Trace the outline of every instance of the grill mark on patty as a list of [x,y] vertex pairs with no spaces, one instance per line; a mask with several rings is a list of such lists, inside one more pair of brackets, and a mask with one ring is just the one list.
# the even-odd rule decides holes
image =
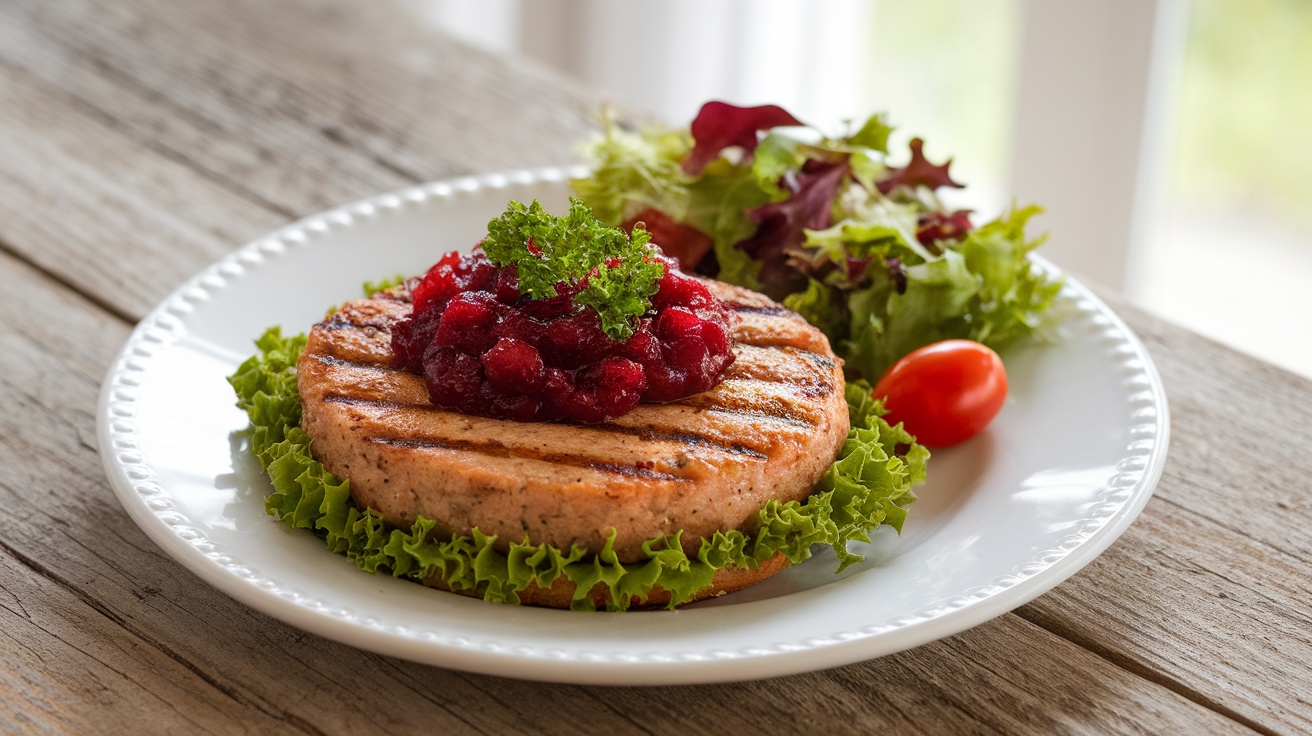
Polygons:
[[[833,375],[835,363],[824,356],[800,349],[789,347],[756,348],[769,353],[769,357],[735,361],[724,374],[724,380],[753,380],[765,383],[785,385],[793,389],[804,398],[813,399],[824,397],[835,391],[836,385]],[[779,360],[777,354],[782,354],[794,360]]]
[[595,427],[599,430],[611,433],[628,435],[649,441],[665,441],[723,452],[729,454],[740,455],[760,460],[767,460],[770,455],[740,443],[727,444],[715,439],[685,431],[671,430],[665,428],[645,427],[633,427],[611,424],[603,424]]
[[775,419],[798,426],[815,427],[818,423],[804,405],[776,396],[755,397],[723,392],[709,392],[682,399],[678,404],[701,410],[755,417]]
[[694,407],[699,410],[724,415],[738,419],[756,419],[773,421],[788,426],[810,430],[816,428],[817,424],[805,418],[783,416],[766,411],[719,406],[714,404],[709,404],[704,406]]
[[[769,454],[740,442],[728,443],[713,438],[687,431],[651,426],[633,427],[607,423],[593,425],[561,425],[575,427],[586,432],[599,432],[631,436],[648,441],[663,441],[761,460],[768,460]],[[322,398],[323,402],[349,406],[391,410],[414,411],[428,413],[449,413],[451,411],[427,404],[402,403],[335,394],[329,394]],[[460,440],[431,440],[435,442],[460,442]]]
[[821,368],[826,372],[832,371],[838,364],[836,361],[822,354],[801,348],[790,346],[773,346],[777,349],[783,350],[791,353],[795,353],[809,360]]
[[723,382],[734,381],[749,381],[787,386],[800,396],[807,399],[814,399],[826,396],[833,392],[834,388],[832,383],[821,379],[781,380],[775,380],[760,377],[747,372],[743,372],[735,375],[726,374]]
[[354,368],[381,373],[409,373],[405,369],[393,366],[389,360],[368,362],[360,360],[356,360],[320,353],[314,353],[309,356],[327,366],[335,367]]
[[316,326],[329,331],[343,331],[348,330],[364,332],[368,337],[372,338],[379,334],[390,334],[393,321],[389,320],[378,320],[374,322],[359,322],[331,319]]
[[756,305],[737,302],[724,302],[726,306],[736,313],[740,313],[753,314],[765,316],[789,317],[794,313],[784,307],[772,305]]
[[478,442],[445,439],[439,440],[390,437],[382,436],[366,436],[365,441],[376,444],[407,449],[443,449],[495,457],[506,457],[541,461],[553,464],[587,469],[602,473],[647,479],[680,482],[690,480],[685,477],[648,468],[644,466],[608,462],[573,454],[545,453],[530,447],[509,447],[498,441]]

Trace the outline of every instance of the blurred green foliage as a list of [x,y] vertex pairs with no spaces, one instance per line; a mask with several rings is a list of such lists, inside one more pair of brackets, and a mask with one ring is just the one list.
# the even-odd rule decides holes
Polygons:
[[1216,209],[1247,212],[1293,225],[1312,223],[1312,0],[1193,0],[1183,70],[1173,177],[1177,206],[1189,209]]

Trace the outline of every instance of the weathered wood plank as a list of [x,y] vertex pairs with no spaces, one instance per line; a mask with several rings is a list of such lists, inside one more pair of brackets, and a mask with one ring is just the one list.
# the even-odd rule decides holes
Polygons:
[[1308,476],[1312,455],[1312,424],[1308,418],[1312,400],[1312,381],[1239,352],[1148,314],[1118,299],[1113,302],[1147,344],[1162,375],[1170,406],[1174,438],[1159,495],[1228,528],[1312,566],[1312,477]]
[[[246,729],[272,733],[287,725],[255,709],[235,703],[157,645],[124,629],[120,620],[134,608],[146,606],[159,589],[147,584],[120,591],[126,596],[116,608],[101,603],[96,589],[119,584],[122,564],[150,572],[173,564],[131,527],[97,475],[94,422],[96,385],[116,344],[127,336],[125,325],[6,256],[0,256],[0,279],[7,293],[0,305],[0,397],[7,409],[0,418],[0,495],[6,512],[0,519],[0,648],[0,687],[5,690],[3,717],[19,731],[47,729],[69,732],[124,732],[130,724],[155,724],[164,731],[235,733]],[[134,555],[118,554],[106,541],[129,545]]]
[[161,732],[236,733],[246,730],[278,731],[278,722],[256,711],[242,711],[206,692],[211,690],[193,674],[159,650],[129,636],[102,612],[0,548],[0,660],[0,729],[9,734],[53,730],[69,733],[126,732],[131,724],[151,724]]
[[1312,674],[1306,665],[1312,658],[1312,577],[1306,564],[1284,553],[1213,524],[1201,516],[1171,502],[1154,500],[1152,511],[1144,514],[1113,548],[1068,582],[1018,611],[1021,616],[1128,669],[1246,723],[1279,732],[1312,732]]
[[356,198],[419,181],[473,172],[566,163],[579,136],[589,128],[600,98],[542,68],[521,61],[511,65],[436,34],[401,3],[382,6],[316,2],[270,4],[251,0],[212,4],[143,0],[118,4],[14,2],[0,8],[0,61],[26,70],[104,114],[134,136],[288,215],[303,215]]
[[57,93],[46,92],[28,75],[0,66],[0,140],[9,141],[0,160],[0,197],[6,214],[0,221],[0,245],[47,270],[122,316],[139,317],[186,278],[239,243],[278,225],[286,219],[222,188],[184,164],[164,157],[121,133],[113,125]]

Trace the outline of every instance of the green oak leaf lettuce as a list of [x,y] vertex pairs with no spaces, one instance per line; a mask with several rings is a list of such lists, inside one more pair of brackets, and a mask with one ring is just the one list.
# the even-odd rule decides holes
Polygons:
[[838,553],[840,570],[862,558],[847,549],[850,541],[867,541],[872,530],[884,524],[900,531],[906,507],[915,498],[911,486],[924,481],[928,452],[899,426],[891,426],[881,418],[882,405],[869,397],[869,385],[849,384],[846,389],[852,428],[838,458],[805,503],[770,501],[759,513],[757,530],[750,535],[734,530],[705,538],[695,556],[685,554],[678,533],[646,541],[643,561],[621,563],[613,552],[614,533],[600,552],[590,556],[576,546],[566,549],[513,541],[504,553],[496,548],[497,540],[478,531],[446,540],[433,535],[435,520],[420,518],[408,529],[391,527],[375,511],[358,507],[350,496],[349,481],[335,477],[313,458],[310,439],[300,427],[301,407],[296,384],[296,362],[306,343],[305,335],[285,337],[274,327],[256,341],[259,353],[246,361],[228,379],[251,423],[246,433],[250,451],[258,458],[274,489],[265,499],[265,511],[290,527],[309,530],[321,538],[332,552],[346,556],[362,569],[416,581],[439,579],[452,590],[476,594],[492,602],[519,603],[519,593],[533,583],[546,588],[563,575],[577,586],[572,607],[581,611],[595,608],[589,592],[600,585],[607,610],[624,610],[658,586],[671,592],[671,608],[707,585],[716,571],[730,565],[754,568],[781,551],[794,564],[810,557],[812,545],[829,545]]
[[868,377],[877,378],[898,359],[914,350],[937,341],[955,338],[971,339],[999,349],[1040,330],[1043,316],[1051,307],[1062,285],[1032,264],[1027,256],[1042,240],[1025,240],[1024,223],[1041,209],[1030,207],[1013,211],[973,231],[939,257],[902,267],[905,283],[900,290],[889,273],[873,273],[868,286],[848,292],[847,299],[851,319],[845,331],[839,331],[841,352]]

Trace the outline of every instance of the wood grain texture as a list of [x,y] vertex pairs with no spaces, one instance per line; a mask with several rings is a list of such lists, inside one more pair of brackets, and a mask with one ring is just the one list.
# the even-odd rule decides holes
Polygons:
[[135,527],[106,485],[95,445],[94,401],[104,372],[133,321],[177,283],[232,247],[295,216],[415,181],[478,171],[563,162],[590,128],[598,96],[522,62],[493,58],[435,35],[394,5],[360,5],[337,0],[200,2],[11,0],[0,5],[0,400],[0,501],[0,731],[277,733],[448,732],[456,733],[867,732],[1271,733],[1311,731],[1312,529],[1310,383],[1120,304],[1115,305],[1145,340],[1165,379],[1174,421],[1170,458],[1156,497],[1128,533],[1085,571],[1017,612],[955,637],[854,667],[758,682],[683,688],[592,688],[546,685],[446,671],[362,652],[284,626],[221,595],[170,560]]
[[1019,610],[1019,615],[1132,671],[1251,726],[1283,732],[1312,731],[1312,676],[1305,663],[1312,660],[1312,599],[1307,566],[1240,535],[1216,527],[1199,516],[1166,501],[1154,500],[1152,512],[1146,512],[1112,549],[1064,585]]
[[180,3],[158,0],[113,4],[24,0],[0,5],[0,60],[68,94],[132,137],[287,216],[300,216],[361,197],[417,182],[473,172],[565,163],[573,159],[573,148],[592,123],[600,98],[523,61],[514,66],[435,35],[399,4],[304,3],[273,6],[254,0],[225,3]]
[[281,223],[285,219],[226,190],[185,165],[158,154],[57,93],[45,91],[26,74],[6,70],[0,90],[0,140],[11,141],[0,160],[0,198],[5,202],[5,216],[0,225],[0,244],[80,290],[118,314],[136,318],[206,262],[215,260],[234,246]]
[[[1174,431],[1183,441],[1173,444],[1162,487],[1158,495],[1268,547],[1312,565],[1312,480],[1307,473],[1312,456],[1312,381],[1245,355],[1179,327],[1151,317],[1125,303],[1115,303],[1148,345],[1165,380]],[[1291,339],[1297,339],[1299,325],[1292,326]]]

